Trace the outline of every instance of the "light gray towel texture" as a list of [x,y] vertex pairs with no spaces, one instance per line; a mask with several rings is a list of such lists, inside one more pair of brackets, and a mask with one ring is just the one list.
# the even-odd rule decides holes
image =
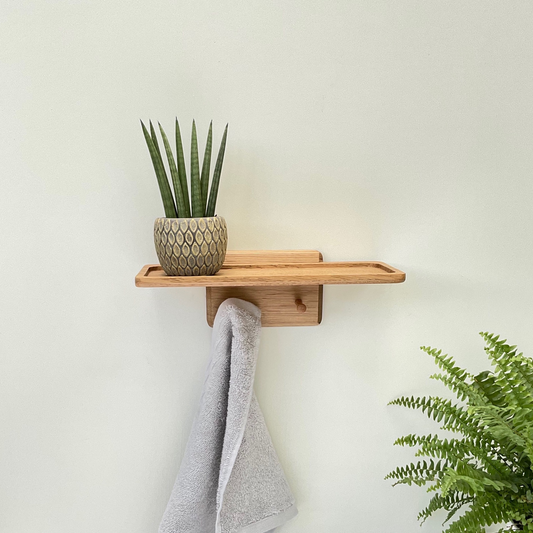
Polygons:
[[214,323],[211,348],[211,356],[199,409],[195,419],[176,481],[159,529],[159,533],[262,533],[271,532],[297,514],[296,506],[274,448],[253,389],[261,326],[261,312],[254,304],[238,299],[228,299],[220,305]]

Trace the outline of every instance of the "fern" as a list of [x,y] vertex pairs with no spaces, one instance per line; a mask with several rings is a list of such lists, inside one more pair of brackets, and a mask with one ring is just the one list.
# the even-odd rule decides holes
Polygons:
[[438,435],[408,435],[398,438],[394,444],[416,448],[415,456],[427,458],[393,470],[384,478],[393,480],[395,485],[402,484],[423,486],[429,483],[428,491],[435,491],[426,508],[417,517],[422,523],[440,509],[447,511],[446,524],[460,512],[460,516],[446,526],[445,533],[484,533],[488,526],[504,524],[498,533],[513,531],[533,532],[533,376],[533,362],[497,336],[481,332],[492,369],[473,375],[456,365],[452,357],[429,347],[421,348],[432,357],[441,372],[430,377],[441,382],[456,395],[458,402],[437,397],[403,397],[393,400],[390,404],[420,410],[429,418],[439,423],[441,428],[457,434],[457,438],[442,438]]

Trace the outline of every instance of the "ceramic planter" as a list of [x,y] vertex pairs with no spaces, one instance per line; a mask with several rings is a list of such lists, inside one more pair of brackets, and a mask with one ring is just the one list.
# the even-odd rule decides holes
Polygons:
[[156,218],[154,226],[154,239],[156,251],[161,265],[166,274],[170,276],[190,276],[213,275],[221,268],[225,258],[227,245],[227,226],[223,217],[217,216],[213,217],[191,218]]

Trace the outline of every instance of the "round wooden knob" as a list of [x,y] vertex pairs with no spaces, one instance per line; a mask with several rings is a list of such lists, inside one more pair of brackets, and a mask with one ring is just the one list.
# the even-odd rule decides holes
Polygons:
[[304,305],[301,299],[296,299],[295,302],[297,309],[298,312],[302,313],[306,312],[307,308],[306,305]]

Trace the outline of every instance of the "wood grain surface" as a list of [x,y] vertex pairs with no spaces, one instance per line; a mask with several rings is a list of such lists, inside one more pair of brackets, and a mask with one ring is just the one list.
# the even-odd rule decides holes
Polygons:
[[[321,285],[299,286],[260,286],[238,287],[206,287],[206,308],[208,325],[212,326],[219,306],[226,298],[239,298],[255,304],[261,309],[261,317],[262,327],[299,326],[312,326],[320,324],[322,317],[322,298],[323,290]],[[297,251],[233,251],[227,254],[225,264],[231,265],[248,264],[304,264],[321,262],[323,258],[321,252],[310,250]],[[305,303],[306,309],[305,314],[298,310],[297,299]]]
[[228,251],[223,267],[218,273],[212,276],[167,276],[159,265],[146,265],[135,278],[136,285],[140,287],[206,287],[206,311],[208,324],[212,326],[219,305],[227,298],[239,298],[252,302],[262,310],[262,326],[294,326],[319,325],[322,318],[323,284],[361,284],[400,283],[405,280],[405,273],[382,262],[374,261],[344,262],[323,262],[322,254],[318,251],[310,250],[291,250],[269,251],[255,250],[257,251]]
[[[374,261],[348,262],[298,262],[290,263],[286,257],[283,263],[269,262],[263,262],[252,263],[249,256],[247,263],[238,263],[236,257],[232,257],[229,262],[225,262],[220,271],[212,276],[167,276],[159,265],[146,265],[136,277],[136,286],[141,287],[168,287],[191,286],[220,287],[316,285],[333,284],[361,284],[400,283],[405,280],[405,273],[381,262]],[[258,257],[259,262],[263,260],[268,252],[263,252],[263,255]]]

